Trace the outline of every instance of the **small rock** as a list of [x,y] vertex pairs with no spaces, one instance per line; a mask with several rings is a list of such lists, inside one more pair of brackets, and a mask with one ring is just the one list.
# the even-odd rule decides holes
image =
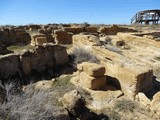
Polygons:
[[139,94],[138,92],[138,97],[141,104],[147,107],[148,106],[150,106],[150,101],[151,103],[150,99],[147,98],[145,94],[140,92]]
[[68,110],[72,115],[76,116],[80,116],[84,109],[85,105],[85,104],[84,100],[78,92],[77,90],[72,90],[74,91],[71,91],[65,94],[62,99],[63,106],[67,109],[68,109]]

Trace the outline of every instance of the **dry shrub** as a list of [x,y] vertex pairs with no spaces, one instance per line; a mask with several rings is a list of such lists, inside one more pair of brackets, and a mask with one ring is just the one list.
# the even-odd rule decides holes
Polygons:
[[[17,92],[17,86],[14,82],[4,85],[4,87],[6,90],[5,95],[6,93],[7,101],[1,105],[0,106],[0,119],[9,120],[50,120],[58,118],[56,117],[63,113],[63,111],[67,112],[66,111],[63,107],[62,109],[62,104],[57,100],[61,97],[68,91],[70,91],[73,87],[72,88],[70,84],[69,86],[69,81],[71,77],[65,77],[63,80],[59,79],[56,80],[55,85],[53,85],[53,89],[43,90],[35,90],[32,84],[27,86],[24,91],[21,91]],[[66,120],[68,119],[67,117]]]
[[84,48],[80,47],[78,48],[74,48],[72,54],[71,53],[71,58],[73,61],[74,66],[75,65],[79,64],[83,62],[88,62],[99,63],[99,61],[96,57],[96,56],[91,53],[91,52]]

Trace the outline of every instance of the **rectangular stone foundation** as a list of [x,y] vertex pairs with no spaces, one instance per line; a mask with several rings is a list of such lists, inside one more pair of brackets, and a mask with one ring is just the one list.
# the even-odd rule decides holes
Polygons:
[[[102,65],[105,67],[106,71],[106,73],[105,74],[112,77],[117,79],[119,81],[121,88],[125,95],[127,95],[133,98],[134,98],[137,93],[140,92],[146,92],[152,89],[153,86],[152,81],[153,75],[153,71],[149,68],[145,66],[141,65],[141,66],[134,62],[135,61],[129,60],[124,56],[120,54],[110,51],[100,46],[95,46],[95,42],[93,42],[95,38],[95,36],[80,35],[76,35],[74,36],[73,37],[73,46],[76,47],[83,46],[81,47],[88,46],[88,48],[90,48],[94,55],[100,60]],[[93,37],[93,41],[92,39]]]

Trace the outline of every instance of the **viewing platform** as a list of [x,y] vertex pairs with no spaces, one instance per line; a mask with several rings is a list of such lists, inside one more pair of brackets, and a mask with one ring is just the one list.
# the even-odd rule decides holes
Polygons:
[[141,11],[137,13],[136,12],[136,16],[135,14],[134,16],[131,20],[131,24],[146,24],[146,25],[151,23],[152,24],[159,24],[160,18],[160,10],[156,9],[157,10],[149,10]]

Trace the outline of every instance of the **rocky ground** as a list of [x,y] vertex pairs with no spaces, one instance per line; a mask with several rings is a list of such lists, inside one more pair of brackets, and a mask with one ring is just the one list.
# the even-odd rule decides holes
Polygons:
[[138,25],[131,26],[123,25],[90,25],[86,23],[82,24],[59,24],[37,25],[15,26],[1,26],[0,29],[0,119],[5,120],[88,120],[135,120],[139,119],[146,120],[156,120],[160,119],[160,73],[160,38],[159,25],[142,26]]

